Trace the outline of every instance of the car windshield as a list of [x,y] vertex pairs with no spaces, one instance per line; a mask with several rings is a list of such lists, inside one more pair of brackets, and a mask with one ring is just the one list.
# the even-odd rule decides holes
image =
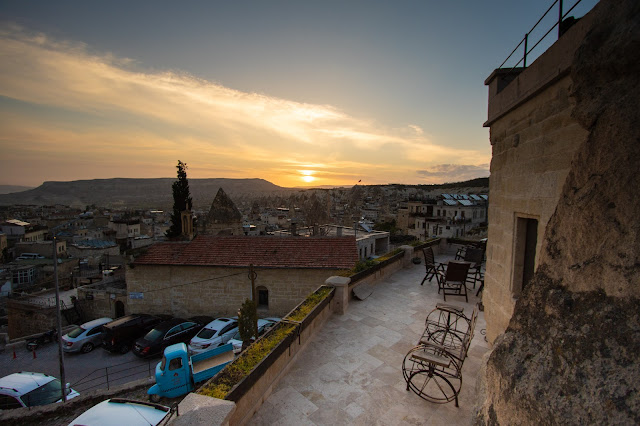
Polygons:
[[67,334],[67,336],[71,338],[75,338],[81,335],[81,334],[86,330],[81,327],[78,327],[76,328]]
[[152,342],[162,338],[164,334],[165,333],[157,329],[153,329],[147,333],[144,337],[145,340]]
[[31,407],[49,404],[62,399],[61,384],[60,380],[54,379],[46,384],[27,393],[21,396],[22,401],[26,406]]
[[231,339],[234,340],[242,340],[240,334],[240,332],[239,331],[235,333]]
[[217,334],[217,330],[208,328],[204,328],[195,336],[202,339],[208,339],[212,337]]

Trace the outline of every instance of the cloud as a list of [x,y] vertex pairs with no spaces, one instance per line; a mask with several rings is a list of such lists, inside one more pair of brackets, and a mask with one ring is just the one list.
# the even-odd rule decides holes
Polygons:
[[470,165],[466,164],[440,164],[432,166],[429,170],[417,170],[416,173],[430,181],[435,180],[439,182],[452,182],[468,180],[480,177],[489,177],[489,164]]
[[416,125],[409,125],[408,127],[415,131],[416,134],[420,136],[422,136],[424,133],[423,129],[420,127]]
[[[43,34],[33,34],[17,26],[4,24],[0,30],[0,96],[6,98],[2,111],[13,116],[0,118],[0,138],[5,152],[15,157],[24,151],[24,141],[29,140],[35,148],[30,155],[39,155],[44,166],[48,157],[65,155],[65,177],[69,174],[68,165],[74,157],[88,163],[95,161],[104,162],[106,154],[113,156],[129,174],[136,173],[133,165],[143,161],[150,171],[154,162],[171,172],[177,157],[189,163],[197,177],[223,177],[218,174],[234,169],[237,177],[262,177],[283,185],[293,182],[279,181],[278,171],[304,163],[321,164],[325,176],[366,176],[369,182],[411,182],[416,176],[410,174],[428,159],[430,163],[472,162],[488,155],[472,149],[460,149],[435,144],[417,124],[394,129],[387,128],[371,120],[352,116],[332,106],[297,102],[258,93],[243,92],[178,71],[143,71],[135,61],[105,53],[94,53],[83,43],[54,40]],[[41,180],[57,179],[55,165],[40,167]],[[7,105],[7,99],[28,106],[19,110]],[[167,172],[156,172],[165,177]]]

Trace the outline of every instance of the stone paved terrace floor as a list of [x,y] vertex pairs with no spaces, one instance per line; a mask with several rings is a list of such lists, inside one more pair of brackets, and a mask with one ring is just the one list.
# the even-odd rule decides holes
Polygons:
[[[417,343],[423,331],[426,316],[443,297],[437,294],[436,279],[419,286],[424,274],[424,264],[403,269],[375,284],[373,294],[364,301],[351,300],[346,315],[332,315],[314,336],[266,401],[248,423],[254,425],[325,425],[348,424],[368,425],[373,424],[395,425],[416,424],[439,425],[467,425],[471,423],[475,396],[476,377],[480,368],[482,356],[489,350],[484,337],[485,322],[483,312],[479,315],[475,333],[463,369],[463,380],[458,409],[454,403],[436,404],[423,400],[411,391],[407,391],[401,368],[405,354]],[[469,289],[469,303],[462,297],[447,297],[447,302],[464,306],[468,316],[479,299],[475,297],[475,290]],[[450,257],[437,256],[437,261],[443,261]]]

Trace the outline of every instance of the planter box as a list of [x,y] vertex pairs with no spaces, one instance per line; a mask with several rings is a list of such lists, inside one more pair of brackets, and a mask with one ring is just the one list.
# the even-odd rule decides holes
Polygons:
[[[232,388],[225,399],[233,401],[237,403],[265,373],[274,363],[286,349],[290,349],[291,345],[296,339],[300,340],[300,337],[305,329],[311,325],[313,321],[327,306],[331,301],[335,292],[335,287],[324,300],[315,306],[313,310],[299,323],[298,328],[291,334],[287,336],[265,356],[262,361],[255,366],[248,375]],[[290,323],[286,323],[284,320],[262,337],[263,338],[267,336]],[[286,316],[290,316],[299,306]]]
[[[278,344],[239,382],[230,390],[225,399],[236,403],[236,409],[229,420],[229,424],[242,424],[248,420],[268,397],[290,365],[297,358],[297,354],[303,349],[313,334],[331,314],[330,303],[335,293],[335,287],[331,291],[320,303],[319,302],[303,320],[297,323],[298,327],[293,333],[287,336]],[[285,319],[279,324],[259,339],[263,339],[280,328],[286,325]],[[215,376],[206,384],[215,383]],[[299,308],[303,302],[295,308],[288,316]],[[322,286],[317,291],[326,286]]]

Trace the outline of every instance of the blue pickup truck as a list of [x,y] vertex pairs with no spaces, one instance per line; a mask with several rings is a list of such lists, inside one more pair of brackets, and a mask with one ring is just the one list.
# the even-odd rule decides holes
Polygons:
[[162,397],[172,398],[187,394],[195,389],[195,385],[212,377],[234,359],[233,345],[225,344],[214,349],[191,356],[190,357],[185,343],[178,343],[166,348],[161,362],[157,364],[155,372],[156,382],[147,392],[153,402],[157,402]]

